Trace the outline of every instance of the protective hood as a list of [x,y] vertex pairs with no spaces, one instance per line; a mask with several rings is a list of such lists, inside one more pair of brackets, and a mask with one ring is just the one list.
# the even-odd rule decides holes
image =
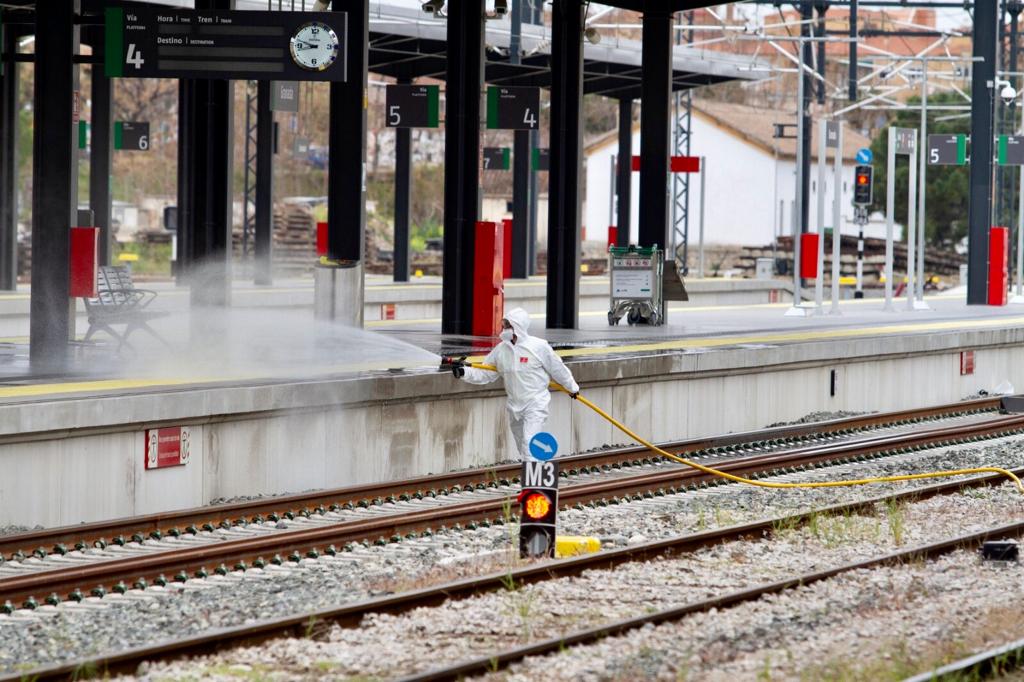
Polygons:
[[504,317],[510,324],[518,340],[521,341],[529,338],[528,330],[530,323],[529,314],[523,309],[518,307],[507,312]]

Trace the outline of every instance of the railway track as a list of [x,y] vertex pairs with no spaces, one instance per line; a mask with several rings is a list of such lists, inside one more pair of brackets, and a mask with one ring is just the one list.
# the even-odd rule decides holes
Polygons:
[[[0,536],[0,563],[65,554],[78,548],[137,545],[146,540],[191,535],[265,521],[292,521],[328,511],[370,510],[388,504],[452,496],[518,482],[520,464],[508,464],[376,484],[348,487],[224,504]],[[714,462],[733,457],[790,449],[802,445],[850,440],[866,431],[884,429],[899,432],[930,420],[983,418],[999,408],[999,398],[988,398],[928,408],[871,414],[817,423],[785,426],[750,432],[672,442],[663,445],[670,451],[703,461]],[[559,458],[561,468],[568,478],[665,462],[646,448],[637,445]]]
[[[448,600],[507,589],[510,583],[520,586],[563,577],[575,576],[589,570],[613,568],[622,564],[681,554],[748,537],[758,537],[808,522],[815,515],[837,515],[868,512],[880,504],[926,498],[999,483],[1006,479],[993,475],[962,481],[950,481],[925,487],[783,517],[777,517],[570,559],[541,562],[512,570],[364,601],[338,608],[326,609],[255,624],[214,630],[197,637],[185,638],[106,656],[28,671],[33,680],[68,679],[88,670],[105,673],[133,672],[141,661],[207,654],[230,647],[251,645],[282,636],[308,637],[310,623],[356,627],[368,613],[404,613],[420,607],[438,606]],[[548,654],[654,624],[670,622],[698,612],[740,604],[801,585],[809,585],[850,571],[899,563],[909,558],[918,559],[978,545],[986,539],[1013,537],[1024,534],[1024,523],[1013,523],[836,567],[799,575],[677,607],[588,628],[562,636],[435,669],[405,678],[411,680],[452,680],[500,669],[527,657]],[[1024,474],[1023,468],[1013,471],[1018,475]]]
[[[384,505],[325,510],[306,516],[292,516],[293,528],[280,528],[280,519],[245,521],[227,528],[210,528],[204,535],[180,534],[123,546],[55,554],[0,566],[0,600],[9,612],[17,605],[28,608],[114,593],[197,578],[329,555],[334,556],[355,549],[359,543],[385,544],[430,535],[440,529],[505,523],[510,515],[510,498],[515,492],[514,481],[507,479],[461,493],[473,499],[462,500],[456,492],[442,502],[437,498],[400,500]],[[1024,430],[1024,415],[1006,416],[992,414],[954,419],[953,425],[927,425],[842,440],[833,438],[779,451],[776,445],[760,441],[735,448],[742,454],[729,456],[719,452],[706,453],[716,467],[734,474],[748,476],[770,475],[828,464],[851,462],[913,450],[1008,435]],[[563,506],[606,505],[628,500],[658,497],[724,481],[675,463],[644,464],[640,464],[617,476],[595,476],[579,464],[559,497]],[[273,501],[259,500],[260,506]]]

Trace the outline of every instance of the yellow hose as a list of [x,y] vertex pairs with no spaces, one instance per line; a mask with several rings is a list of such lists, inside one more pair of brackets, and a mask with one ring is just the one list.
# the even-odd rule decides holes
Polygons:
[[[644,439],[589,400],[578,393],[576,399],[588,407],[631,438],[667,458],[708,474],[736,482],[766,488],[817,488],[844,487],[879,483],[904,481],[982,473],[997,473],[1005,476],[1013,482],[1020,492],[1024,493],[1024,486],[1016,475],[1007,469],[995,467],[984,467],[901,475],[858,479],[842,481],[833,481],[794,483],[759,481],[738,476],[697,463],[666,451]],[[480,363],[466,363],[480,370],[497,371],[496,367]],[[551,386],[567,394],[571,394],[568,390],[553,380]]]

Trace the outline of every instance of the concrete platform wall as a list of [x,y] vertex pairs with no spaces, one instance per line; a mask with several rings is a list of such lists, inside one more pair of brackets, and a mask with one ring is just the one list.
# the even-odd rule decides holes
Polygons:
[[[0,524],[59,525],[200,505],[217,498],[359,484],[491,463],[512,457],[500,383],[482,389],[454,381],[448,374],[367,377],[355,380],[181,390],[145,394],[63,399],[0,406]],[[825,410],[886,411],[955,401],[1007,379],[1024,391],[1023,330],[1000,330],[805,344],[625,358],[599,357],[570,364],[588,397],[640,433],[660,441],[751,429]],[[627,440],[588,409],[560,394],[553,396],[550,428],[566,453]],[[192,459],[187,466],[147,471],[144,467],[144,428],[187,424],[192,428]],[[975,374],[960,376],[960,347],[977,349]],[[830,371],[837,371],[837,393],[830,397]]]

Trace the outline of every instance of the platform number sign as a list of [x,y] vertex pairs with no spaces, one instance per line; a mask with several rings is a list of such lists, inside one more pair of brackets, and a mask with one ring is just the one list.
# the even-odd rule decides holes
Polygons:
[[114,148],[118,150],[135,151],[148,151],[150,147],[150,122],[119,121],[114,123]]
[[927,161],[929,165],[962,165],[966,164],[967,136],[963,134],[929,134],[927,138]]
[[532,169],[535,171],[549,171],[550,167],[550,152],[549,148],[534,148],[532,151]]
[[525,558],[536,557],[553,557],[556,543],[557,512],[558,500],[558,466],[554,460],[544,461],[531,461],[524,461],[522,475],[522,489],[519,496],[521,507],[520,534],[520,555]]
[[540,89],[536,87],[518,87],[492,86],[487,89],[487,129],[535,130],[539,128]]
[[439,126],[439,85],[388,85],[386,89],[385,116],[386,126],[410,128],[416,127],[429,128],[435,128]]
[[186,465],[190,459],[191,431],[189,426],[152,429],[145,430],[145,470]]
[[1000,135],[998,141],[998,163],[1001,165],[1024,165],[1024,137],[1018,136]]
[[510,149],[506,147],[484,147],[482,153],[483,169],[492,171],[496,170],[505,171],[510,169]]

